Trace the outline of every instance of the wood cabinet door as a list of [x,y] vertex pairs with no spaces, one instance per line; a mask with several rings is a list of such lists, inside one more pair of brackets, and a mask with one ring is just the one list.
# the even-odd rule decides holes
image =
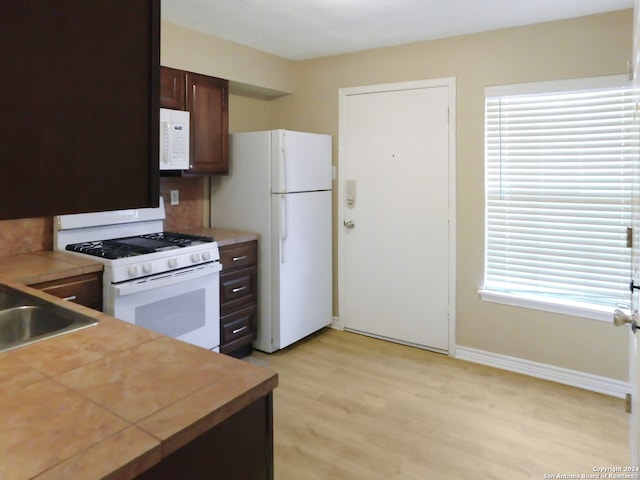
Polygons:
[[0,80],[2,103],[0,146],[0,219],[22,218],[159,206],[159,106],[158,83],[160,64],[160,1],[98,0],[87,2],[68,0],[35,3],[18,0],[3,0],[0,9],[0,54],[3,70]]
[[182,110],[186,110],[186,100],[185,96],[186,78],[186,72],[168,67],[161,67],[160,74],[160,107],[164,108]]
[[165,457],[158,463],[135,478],[139,480],[172,480],[179,479],[200,480],[223,479],[252,480],[274,480],[273,449],[273,394],[270,392],[247,406],[185,445]]
[[39,283],[30,285],[32,287],[53,295],[96,310],[102,311],[102,272],[96,272],[74,276],[62,279]]
[[228,80],[187,72],[187,82],[186,103],[187,109],[191,114],[191,167],[188,173],[214,173],[227,174],[229,165],[228,158]]

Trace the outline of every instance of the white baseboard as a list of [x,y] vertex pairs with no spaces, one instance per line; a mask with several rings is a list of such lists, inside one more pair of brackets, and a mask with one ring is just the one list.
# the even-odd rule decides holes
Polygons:
[[455,358],[535,377],[621,398],[631,391],[629,383],[605,377],[594,375],[559,367],[494,353],[457,345]]
[[344,329],[340,323],[340,321],[338,317],[334,316],[333,318],[332,316],[332,322],[330,326],[332,328],[339,330],[344,330]]

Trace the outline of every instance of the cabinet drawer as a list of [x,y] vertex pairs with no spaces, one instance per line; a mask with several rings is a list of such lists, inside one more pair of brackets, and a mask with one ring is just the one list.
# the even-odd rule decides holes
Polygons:
[[227,353],[233,351],[240,347],[253,341],[255,328],[257,307],[253,306],[228,315],[221,318],[221,353]]
[[226,273],[220,276],[220,302],[222,315],[232,310],[247,305],[256,305],[257,271],[257,267],[250,267]]
[[30,285],[32,287],[41,290],[58,297],[67,299],[73,302],[98,310],[102,310],[102,274],[90,273],[47,282]]
[[257,264],[257,247],[256,242],[246,242],[241,244],[226,246],[220,249],[220,259],[224,270],[232,269]]

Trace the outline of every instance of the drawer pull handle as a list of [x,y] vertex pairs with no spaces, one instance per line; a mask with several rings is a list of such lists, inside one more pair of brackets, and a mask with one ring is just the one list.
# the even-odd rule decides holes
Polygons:
[[70,295],[72,296],[64,297],[63,300],[69,301],[73,301],[77,299],[77,296],[75,295]]
[[241,255],[243,256],[233,257],[232,260],[234,262],[244,260],[248,257],[245,255]]
[[237,293],[242,291],[248,288],[246,287],[248,286],[241,286],[243,287],[239,287],[232,289],[232,293]]
[[246,325],[232,331],[232,335],[233,333],[234,335],[247,329],[248,328]]

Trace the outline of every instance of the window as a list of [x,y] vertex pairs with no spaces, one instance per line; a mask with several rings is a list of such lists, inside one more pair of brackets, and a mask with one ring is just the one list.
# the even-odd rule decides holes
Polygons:
[[599,77],[593,79],[487,88],[485,108],[485,184],[486,205],[485,285],[481,293],[482,299],[610,320],[613,308],[630,308],[629,283],[632,277],[632,249],[627,246],[627,238],[634,216],[634,190],[637,186],[638,127],[634,117],[638,95],[623,77]]

